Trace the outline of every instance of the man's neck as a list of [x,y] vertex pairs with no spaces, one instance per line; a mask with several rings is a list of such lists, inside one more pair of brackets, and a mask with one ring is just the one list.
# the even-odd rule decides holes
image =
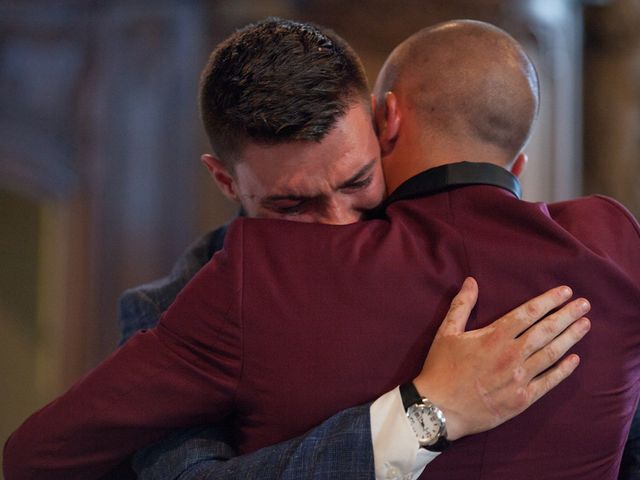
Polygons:
[[489,163],[504,168],[507,162],[503,151],[493,145],[461,142],[457,145],[447,139],[433,138],[412,142],[399,140],[392,153],[382,158],[388,194],[392,194],[402,183],[424,171],[441,166],[463,162],[480,163]]

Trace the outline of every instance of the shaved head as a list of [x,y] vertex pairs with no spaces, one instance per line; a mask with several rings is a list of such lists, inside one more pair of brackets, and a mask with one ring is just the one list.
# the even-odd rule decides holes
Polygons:
[[384,108],[385,92],[393,91],[406,108],[413,111],[416,122],[438,135],[471,144],[489,144],[504,153],[504,163],[510,162],[521,151],[529,137],[538,108],[539,95],[537,74],[530,60],[518,43],[504,31],[483,22],[464,20],[448,22],[424,29],[411,36],[394,50],[381,70],[374,91],[378,101],[378,108]]

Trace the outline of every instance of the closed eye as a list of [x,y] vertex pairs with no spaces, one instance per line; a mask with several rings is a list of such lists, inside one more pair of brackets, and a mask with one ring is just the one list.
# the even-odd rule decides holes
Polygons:
[[291,216],[303,214],[309,210],[311,204],[314,200],[314,198],[295,196],[283,196],[279,197],[272,197],[261,203],[264,208],[279,215],[291,215]]
[[340,190],[357,190],[362,189],[367,187],[372,183],[373,179],[373,175],[369,175],[369,176],[363,179],[351,182],[348,184],[342,186]]
[[372,159],[355,173],[352,177],[348,179],[342,184],[338,185],[338,189],[342,191],[346,190],[349,191],[355,191],[366,188],[372,183],[374,176],[374,169],[379,159]]
[[306,202],[301,202],[295,205],[283,206],[273,205],[268,207],[273,211],[279,214],[286,215],[298,215],[306,212],[307,206]]

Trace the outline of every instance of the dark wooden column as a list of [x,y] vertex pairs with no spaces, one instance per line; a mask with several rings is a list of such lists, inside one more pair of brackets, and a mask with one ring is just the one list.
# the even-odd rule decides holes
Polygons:
[[617,199],[627,206],[636,216],[640,216],[640,0],[618,0],[602,6],[588,8],[586,18],[585,84],[585,147],[584,151],[585,165],[585,192],[607,194]]
[[202,11],[196,2],[159,2],[152,7],[146,2],[123,2],[112,2],[93,18],[95,29],[92,34],[94,60],[86,82],[82,110],[86,115],[87,135],[84,160],[91,166],[87,180],[91,190],[91,210],[93,217],[90,242],[95,263],[92,275],[96,286],[94,304],[101,317],[87,345],[100,345],[101,351],[89,361],[94,363],[115,346],[115,301],[123,289],[166,274],[176,256],[196,236],[197,196],[193,193],[197,175],[201,173],[199,158],[201,137],[196,99],[199,71],[206,58],[207,48],[204,43]]

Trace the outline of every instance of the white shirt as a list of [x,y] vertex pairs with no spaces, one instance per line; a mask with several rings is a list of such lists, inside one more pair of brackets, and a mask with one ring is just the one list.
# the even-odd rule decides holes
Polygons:
[[380,480],[394,479],[413,480],[418,478],[428,463],[435,459],[440,453],[430,451],[420,447],[415,434],[410,425],[404,409],[398,386],[396,388],[378,398],[370,407],[370,415],[375,471],[375,479]]

